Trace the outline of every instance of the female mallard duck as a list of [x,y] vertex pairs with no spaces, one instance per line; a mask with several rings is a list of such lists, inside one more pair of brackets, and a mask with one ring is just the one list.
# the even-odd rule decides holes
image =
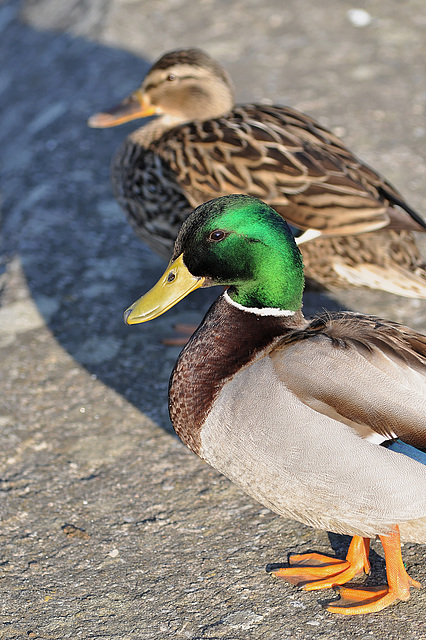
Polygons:
[[199,286],[226,285],[230,287],[218,298],[180,355],[172,373],[169,390],[170,417],[177,434],[190,449],[245,490],[250,495],[279,514],[319,528],[354,536],[345,561],[312,554],[291,557],[291,567],[278,570],[274,574],[310,590],[345,584],[356,574],[368,570],[369,537],[381,536],[387,565],[388,585],[380,589],[341,589],[342,600],[328,610],[348,614],[379,611],[395,600],[408,600],[410,586],[420,587],[403,569],[399,538],[426,543],[426,429],[426,337],[406,327],[374,317],[348,313],[321,316],[309,321],[302,315],[303,270],[301,256],[286,222],[269,206],[250,196],[236,195],[215,199],[198,207],[182,226],[167,270],[154,288],[124,313],[128,325],[154,319]]
[[246,193],[260,198],[275,208],[289,223],[303,232],[299,239],[307,278],[326,288],[358,286],[366,286],[410,297],[426,297],[426,268],[410,231],[425,231],[426,224],[409,206],[395,188],[354,156],[337,137],[310,118],[288,107],[257,105],[234,105],[234,94],[229,76],[217,62],[199,50],[189,49],[167,53],[154,64],[139,89],[115,108],[93,116],[89,121],[91,127],[109,127],[137,118],[156,116],[149,124],[133,132],[125,141],[113,161],[112,180],[115,195],[140,237],[154,250],[165,258],[169,257],[180,225],[194,207],[214,197],[234,193]]

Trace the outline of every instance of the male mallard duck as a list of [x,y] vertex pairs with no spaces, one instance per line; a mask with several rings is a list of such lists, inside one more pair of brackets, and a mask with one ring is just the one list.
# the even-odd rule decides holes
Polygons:
[[169,52],[155,63],[139,89],[115,108],[91,117],[88,124],[93,127],[110,127],[138,118],[156,116],[150,123],[133,132],[119,149],[112,166],[112,182],[115,195],[139,236],[154,250],[168,260],[180,225],[194,207],[214,197],[234,193],[246,193],[260,198],[275,208],[289,223],[303,232],[299,239],[307,278],[326,288],[366,286],[405,296],[426,298],[426,268],[410,231],[425,231],[426,224],[392,185],[354,156],[336,136],[310,118],[288,107],[259,105],[234,105],[234,95],[230,77],[218,63],[202,51],[188,49]]
[[410,586],[421,586],[406,573],[401,559],[400,538],[426,543],[426,427],[426,337],[406,327],[374,317],[350,313],[327,314],[307,321],[302,314],[303,268],[300,254],[287,224],[272,208],[251,196],[235,195],[215,199],[198,207],[184,223],[176,241],[171,262],[157,285],[124,313],[127,324],[139,323],[157,317],[199,286],[226,285],[230,287],[217,299],[180,355],[172,373],[169,390],[170,417],[177,434],[191,450],[273,511],[318,528],[354,536],[345,561],[312,554],[293,556],[290,566],[274,573],[309,590],[345,584],[356,574],[368,569],[369,538],[378,535],[383,544],[387,566],[388,585],[380,589],[341,589],[342,600],[327,610],[347,614],[375,612],[397,599],[408,600]]

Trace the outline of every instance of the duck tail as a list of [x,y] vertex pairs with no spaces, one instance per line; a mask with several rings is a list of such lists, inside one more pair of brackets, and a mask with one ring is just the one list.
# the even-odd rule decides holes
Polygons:
[[421,267],[411,271],[396,264],[380,265],[369,263],[363,263],[356,265],[350,265],[342,263],[337,263],[333,265],[336,272],[345,280],[353,286],[359,287],[363,286],[384,291],[405,297],[419,299],[426,299],[426,269]]

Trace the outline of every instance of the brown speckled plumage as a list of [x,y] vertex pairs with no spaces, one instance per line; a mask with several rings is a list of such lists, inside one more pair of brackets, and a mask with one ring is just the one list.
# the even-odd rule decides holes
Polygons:
[[284,106],[234,105],[231,81],[221,65],[199,50],[182,50],[167,53],[152,67],[141,88],[143,99],[156,110],[157,118],[128,136],[112,162],[112,180],[114,193],[138,235],[152,248],[165,258],[169,257],[180,225],[194,207],[212,198],[232,193],[246,193],[260,198],[275,208],[288,222],[301,231],[313,229],[322,236],[300,244],[308,282],[327,288],[368,286],[411,297],[426,297],[426,266],[416,246],[412,231],[425,231],[426,224],[391,184],[353,155],[337,137],[310,117]]

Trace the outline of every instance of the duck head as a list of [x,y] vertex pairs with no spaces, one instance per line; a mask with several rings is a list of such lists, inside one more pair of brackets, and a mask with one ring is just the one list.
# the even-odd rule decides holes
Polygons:
[[125,311],[125,321],[129,324],[135,324],[152,319],[166,311],[196,288],[223,285],[228,287],[227,295],[238,305],[261,313],[294,312],[301,309],[304,283],[302,258],[287,224],[272,208],[256,198],[245,195],[230,195],[211,200],[195,209],[183,224],[176,241],[172,258],[164,274],[151,290]]
[[112,127],[139,118],[154,116],[161,118],[164,124],[170,127],[194,120],[204,120],[221,116],[229,111],[234,103],[234,93],[230,77],[220,65],[203,51],[196,49],[184,49],[170,52],[162,56],[151,68],[140,87],[117,106],[94,115],[88,121],[89,126],[96,128]]

